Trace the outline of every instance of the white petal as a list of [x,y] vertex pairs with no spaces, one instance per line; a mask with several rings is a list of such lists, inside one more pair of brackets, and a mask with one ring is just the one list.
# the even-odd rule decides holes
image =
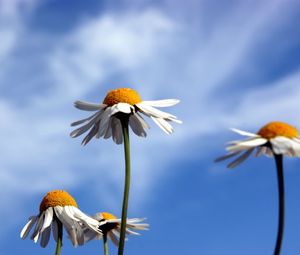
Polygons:
[[231,153],[230,153],[223,156],[219,157],[214,160],[214,162],[219,162],[225,160],[234,156],[238,155],[241,151],[236,151]]
[[163,119],[159,118],[156,118],[151,116],[151,118],[165,133],[170,134],[173,132],[173,128],[172,127],[168,122]]
[[78,220],[75,216],[74,218],[74,213],[73,208],[75,207],[71,206],[64,206],[63,209],[64,213],[71,219],[77,221],[79,221],[79,218]]
[[39,238],[40,232],[37,232],[35,236],[33,236],[33,239],[34,243],[38,243],[37,242]]
[[98,112],[95,113],[87,118],[82,119],[78,121],[71,123],[71,126],[76,126],[86,122],[90,120],[98,114]]
[[166,107],[173,106],[179,103],[181,101],[177,99],[165,99],[163,100],[146,101],[143,101],[143,104],[149,105],[155,107]]
[[300,143],[300,137],[297,137],[293,138],[294,141],[298,143]]
[[129,218],[131,219],[127,219],[127,223],[131,224],[135,223],[139,223],[144,221],[147,219],[145,218]]
[[53,208],[56,216],[59,217],[63,212],[63,207],[61,206],[56,206]]
[[29,220],[25,226],[23,228],[20,234],[20,237],[23,239],[25,239],[28,235],[31,229],[36,222],[38,217],[36,216],[31,216],[29,219]]
[[43,225],[44,219],[44,213],[46,212],[42,212],[38,218],[37,221],[33,234],[31,235],[31,239],[34,240],[35,244],[37,242],[40,234],[41,229]]
[[85,146],[97,133],[98,131],[100,121],[98,124],[97,122],[85,137],[82,142],[81,144]]
[[109,237],[116,246],[119,246],[119,241],[115,234],[111,231],[109,231],[108,234]]
[[43,247],[46,247],[48,243],[50,238],[51,228],[49,225],[46,229],[45,228],[42,234],[40,245]]
[[127,229],[126,230],[126,234],[127,234],[131,235],[129,234],[134,235],[140,235],[140,233],[132,231],[133,230]]
[[50,207],[45,211],[45,216],[43,225],[41,231],[42,232],[48,227],[49,227],[53,219],[53,209],[54,208]]
[[136,118],[136,114],[134,114],[130,116],[129,120],[129,124],[131,128],[135,134],[142,137],[146,137],[146,133],[141,123],[138,118],[137,116]]
[[264,154],[267,154],[267,147],[265,146],[260,146],[262,147],[257,147],[257,151],[255,155],[256,157],[260,156]]
[[235,145],[246,142],[247,141],[251,141],[258,138],[253,137],[255,138],[252,137],[250,138],[248,138],[240,140],[235,140],[227,142],[227,144],[231,145]]
[[74,227],[73,220],[68,217],[68,216],[61,206],[55,206],[54,209],[59,221],[61,222],[68,233],[71,241],[73,245],[74,246],[76,247],[78,245],[76,232]]
[[145,104],[144,105],[142,101],[141,103],[136,104],[136,106],[146,114],[146,115],[151,116],[158,118],[171,119],[169,120],[177,119],[177,117],[173,115],[159,110],[149,105]]
[[118,111],[115,104],[114,106],[110,107],[107,107],[104,112],[101,118],[101,119],[98,132],[99,133],[99,137],[103,136],[108,127],[109,123],[109,121],[112,115],[118,112]]
[[235,145],[227,147],[226,149],[229,151],[234,151],[247,149],[256,147],[264,144],[267,143],[267,140],[263,138],[254,138],[250,140],[246,140],[239,143]]
[[111,117],[108,124],[107,128],[103,137],[105,139],[107,139],[111,137],[112,135],[112,120],[113,116],[111,116]]
[[75,217],[81,220],[86,226],[87,227],[99,233],[101,233],[99,229],[98,230],[99,224],[99,222],[91,217],[85,214],[77,208],[73,207],[74,214],[74,218]]
[[113,116],[112,115],[112,120],[111,124],[112,132],[113,139],[116,144],[122,144],[123,140],[122,126],[120,120],[117,118]]
[[266,155],[269,157],[273,157],[273,152],[271,148],[267,147],[266,148]]
[[97,237],[98,235],[100,240],[102,236],[103,235],[99,235],[94,231],[90,229],[86,228],[84,231],[84,242],[88,242],[89,241],[96,238],[98,239]]
[[80,224],[79,222],[74,222],[76,233],[77,231],[77,241],[80,246],[84,244],[84,239],[83,228]]
[[295,140],[295,142],[294,140],[292,144],[293,146],[294,156],[299,157],[300,157],[300,141]]
[[143,223],[138,223],[136,224],[127,224],[128,227],[133,229],[142,230],[148,230],[149,226],[149,224]]
[[52,227],[53,236],[55,241],[57,242],[58,240],[58,225],[57,220],[53,220]]
[[240,164],[241,163],[249,157],[252,152],[253,152],[254,148],[248,150],[240,156],[228,165],[228,168],[233,168]]
[[113,116],[111,116],[108,120],[107,124],[104,126],[100,124],[102,123],[99,123],[98,132],[97,130],[96,138],[99,138],[103,136],[104,139],[108,139],[112,134],[112,131],[111,124]]
[[232,131],[237,133],[243,136],[252,137],[260,137],[259,135],[252,133],[240,130],[235,128],[231,128]]
[[134,114],[136,116],[142,125],[144,129],[150,129],[150,127],[140,114],[137,112]]
[[82,126],[74,130],[70,133],[70,136],[73,138],[77,137],[84,133],[88,130],[97,122],[101,119],[103,112],[104,111],[101,111],[97,112],[94,116],[89,122]]
[[[65,229],[67,230],[67,231],[70,239],[72,243],[73,246],[76,247],[78,246],[77,235],[75,228],[69,227]],[[66,226],[65,224],[64,226]]]
[[134,110],[134,107],[129,104],[125,103],[119,103],[115,105],[116,108],[118,112],[122,112],[128,114],[129,114],[133,111],[131,110]]
[[272,148],[275,154],[280,154],[284,155],[285,154],[290,156],[292,154],[293,148],[293,144],[294,142],[289,138],[278,136],[270,140],[271,145],[272,143]]
[[74,104],[75,107],[82,110],[89,111],[96,111],[102,109],[106,107],[106,105],[102,104],[91,103],[82,101],[76,101]]

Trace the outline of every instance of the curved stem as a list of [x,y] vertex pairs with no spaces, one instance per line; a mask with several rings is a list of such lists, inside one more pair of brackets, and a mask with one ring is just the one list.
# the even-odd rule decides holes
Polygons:
[[105,232],[103,235],[104,252],[104,255],[108,255],[108,248],[107,235]]
[[276,163],[277,173],[278,182],[279,202],[279,215],[278,228],[276,244],[274,252],[274,255],[279,255],[280,253],[283,236],[284,226],[284,183],[283,164],[283,156],[274,154],[275,159]]
[[123,255],[126,230],[126,222],[127,218],[128,202],[129,195],[130,179],[130,148],[129,137],[128,122],[128,118],[122,118],[121,121],[124,140],[125,163],[125,180],[124,193],[122,211],[122,219],[121,224],[120,239],[118,253],[118,255]]
[[58,220],[57,219],[58,231],[58,236],[56,248],[55,255],[60,255],[60,251],[62,246],[62,240],[63,232],[62,223]]

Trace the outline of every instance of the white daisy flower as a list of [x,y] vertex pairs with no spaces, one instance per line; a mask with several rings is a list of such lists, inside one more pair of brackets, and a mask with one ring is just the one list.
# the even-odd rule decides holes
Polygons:
[[[228,165],[229,168],[233,168],[248,158],[256,148],[256,156],[261,156],[259,155],[265,154],[268,156],[273,156],[273,154],[280,155],[286,155],[292,157],[300,157],[300,137],[297,129],[289,124],[281,122],[271,122],[266,125],[259,130],[257,134],[247,132],[236,129],[231,130],[243,136],[247,137],[247,139],[229,142],[230,145],[225,149],[230,152],[226,155],[216,159],[216,162],[221,161],[235,156],[239,156],[235,160]],[[245,152],[241,154],[241,152]]]
[[[84,231],[85,242],[89,241],[93,239],[98,239],[96,240],[102,239],[104,235],[107,235],[117,247],[119,244],[119,239],[121,227],[121,219],[117,219],[115,216],[110,213],[106,212],[100,212],[102,213],[97,213],[93,218],[100,222],[100,226],[99,228],[103,234],[102,236],[100,233],[100,235],[91,230],[86,228]],[[129,235],[141,235],[137,232],[133,231],[134,230],[148,230],[150,224],[142,223],[145,219],[146,218],[133,218],[131,219],[127,219],[126,228],[126,234]]]
[[36,244],[41,236],[40,244],[42,247],[46,247],[49,241],[52,227],[53,235],[56,243],[59,237],[59,231],[63,230],[58,228],[63,225],[67,232],[72,243],[75,247],[84,243],[84,239],[83,228],[87,228],[91,231],[101,235],[101,231],[99,229],[99,222],[83,213],[83,212],[79,210],[76,202],[73,197],[69,195],[66,191],[60,190],[54,190],[47,193],[40,205],[40,213],[36,216],[29,217],[29,221],[23,228],[20,234],[21,239],[25,239],[35,224],[35,227],[31,238]]
[[145,129],[149,129],[149,126],[142,117],[141,113],[151,118],[162,130],[168,134],[172,133],[173,129],[169,122],[173,121],[179,123],[183,123],[175,116],[157,109],[154,107],[167,107],[175,105],[180,101],[176,99],[171,99],[152,101],[143,101],[135,90],[128,88],[120,88],[108,92],[102,104],[89,103],[80,101],[75,101],[75,107],[81,110],[90,111],[95,111],[97,112],[87,118],[72,123],[71,126],[83,125],[71,132],[70,136],[73,138],[77,137],[86,132],[89,131],[86,137],[83,139],[82,144],[85,145],[94,137],[98,138],[102,137],[105,139],[112,137],[115,143],[120,144],[123,142],[122,128],[120,118],[126,114],[129,118],[129,125],[135,134],[142,137],[146,137],[146,133]]

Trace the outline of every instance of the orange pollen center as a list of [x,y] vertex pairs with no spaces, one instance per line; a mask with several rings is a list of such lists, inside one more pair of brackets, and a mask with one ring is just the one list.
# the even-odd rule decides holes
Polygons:
[[114,215],[107,212],[102,212],[101,215],[104,220],[118,219],[114,216]]
[[73,197],[65,191],[61,190],[55,190],[48,192],[44,198],[43,199],[40,205],[40,212],[44,211],[48,208],[50,207],[61,206],[73,206],[78,208],[77,204]]
[[132,105],[134,105],[141,102],[142,101],[139,95],[135,90],[128,88],[121,88],[113,90],[112,90],[108,92],[108,93],[103,101],[103,104],[105,104],[109,106],[112,106],[119,103],[126,103]]
[[270,122],[259,130],[258,135],[266,139],[270,139],[274,138],[278,136],[281,136],[289,138],[294,138],[299,136],[298,130],[294,127],[290,125],[283,122]]

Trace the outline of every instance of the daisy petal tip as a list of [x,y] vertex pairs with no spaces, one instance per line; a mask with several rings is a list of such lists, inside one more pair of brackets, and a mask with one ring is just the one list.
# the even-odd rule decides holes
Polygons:
[[78,100],[76,100],[73,104],[74,107],[77,108],[78,108],[81,103],[82,105],[82,102]]
[[83,147],[87,145],[86,144],[89,142],[83,141],[82,140],[81,144]]
[[235,168],[238,164],[239,163],[232,162],[230,163],[226,166],[226,167],[231,170]]
[[77,120],[76,122],[73,122],[69,125],[72,127],[77,126]]
[[170,99],[173,101],[174,105],[178,104],[178,102],[179,104],[181,100],[177,99]]

